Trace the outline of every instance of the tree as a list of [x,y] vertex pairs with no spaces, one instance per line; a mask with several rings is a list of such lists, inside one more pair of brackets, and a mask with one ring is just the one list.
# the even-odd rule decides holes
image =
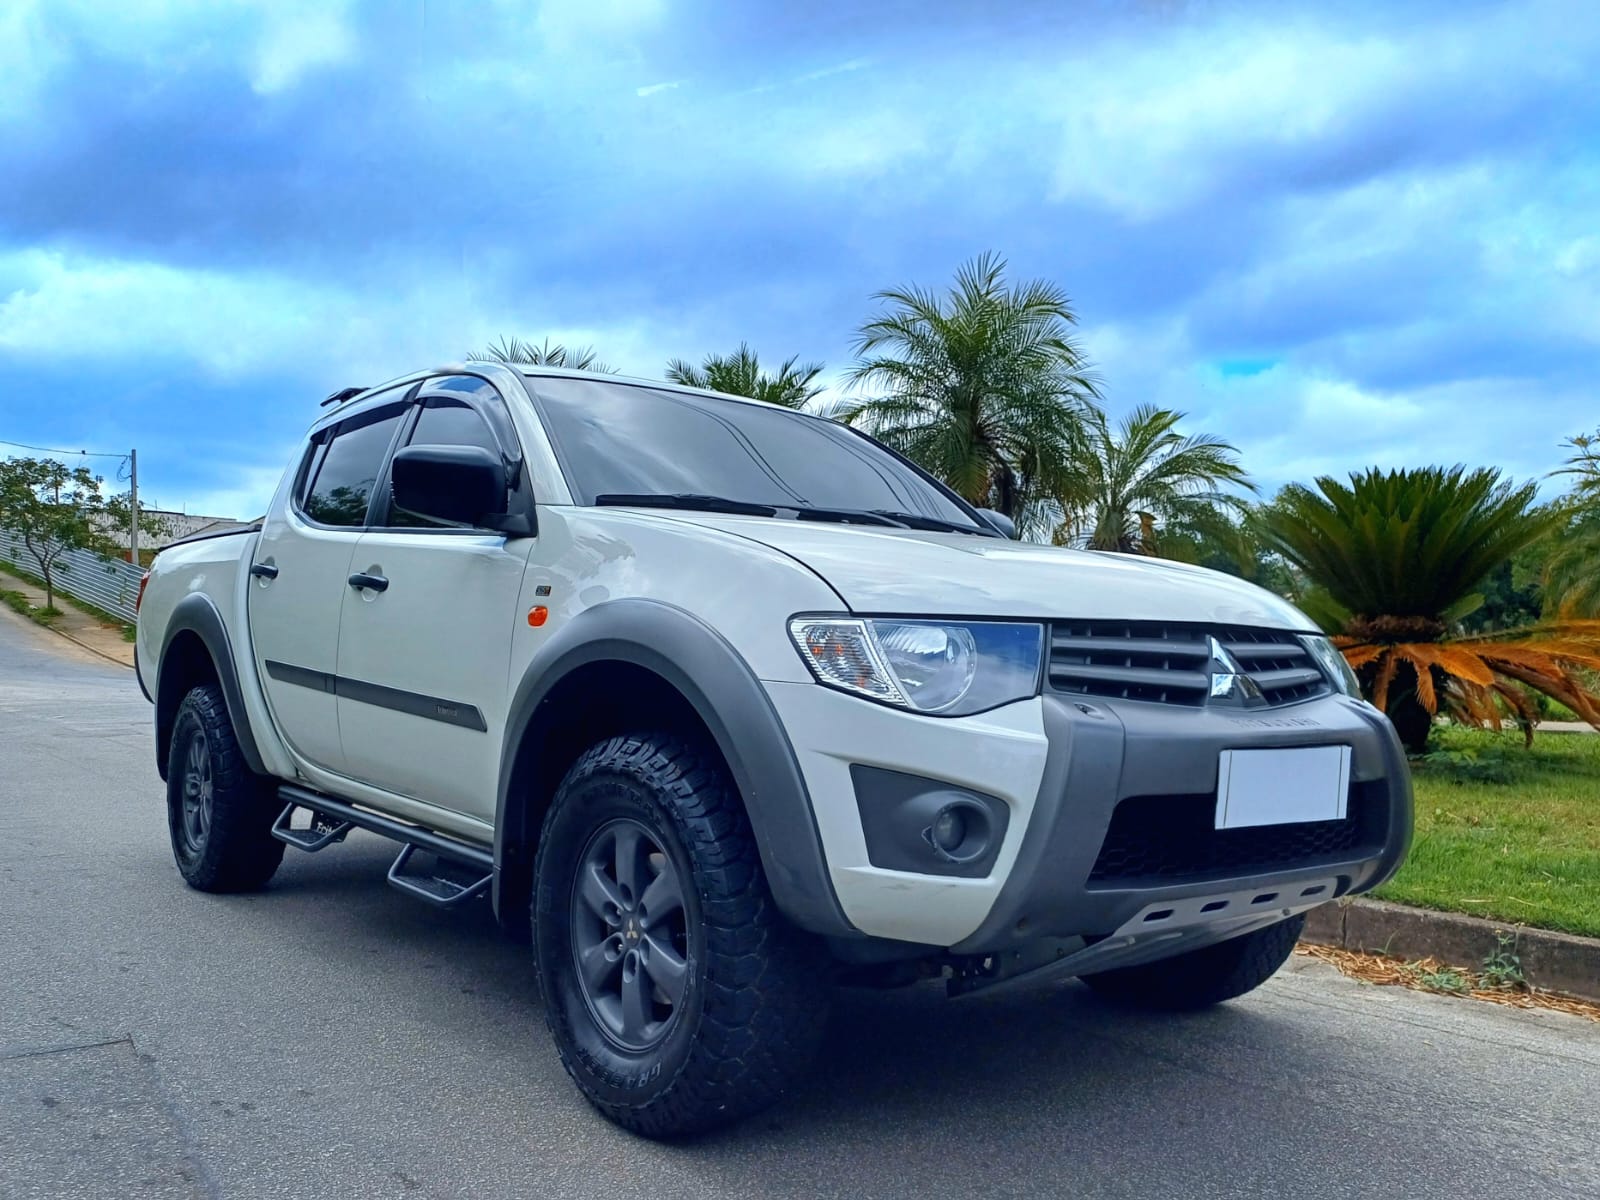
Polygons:
[[1567,617],[1600,617],[1600,435],[1577,435],[1564,444],[1574,451],[1558,474],[1576,477],[1570,493],[1560,501],[1564,522],[1545,562],[1542,577],[1544,602],[1547,613]]
[[[84,467],[71,467],[54,459],[14,458],[0,462],[0,525],[18,536],[36,565],[46,591],[46,611],[54,610],[55,578],[62,556],[71,550],[86,550],[109,559],[125,551],[120,532],[130,528],[129,496],[107,496],[101,480]],[[141,531],[155,537],[161,533],[161,522],[141,512],[139,522]]]
[[1475,636],[1460,631],[1459,621],[1483,603],[1476,588],[1501,565],[1559,525],[1560,512],[1535,505],[1535,484],[1516,486],[1493,469],[1468,470],[1458,467],[1352,474],[1348,486],[1327,476],[1316,480],[1315,489],[1290,484],[1255,519],[1264,541],[1305,574],[1321,595],[1306,606],[1333,634],[1372,702],[1389,714],[1409,751],[1425,750],[1433,715],[1442,709],[1466,723],[1499,727],[1504,707],[1530,736],[1539,711],[1529,689],[1564,703],[1586,720],[1600,726],[1600,696],[1591,695],[1579,673],[1600,669],[1600,622],[1561,622]]
[[1250,517],[1251,505],[1243,504],[1201,511],[1181,526],[1168,525],[1160,531],[1157,552],[1163,558],[1190,563],[1235,576],[1287,598],[1296,598],[1303,588],[1300,578],[1280,556],[1266,546]]
[[1064,291],[1040,279],[1007,286],[1005,260],[990,252],[963,265],[945,294],[912,285],[875,294],[885,309],[862,325],[853,345],[858,360],[847,379],[853,389],[881,389],[880,394],[848,406],[844,415],[912,459],[975,505],[996,509],[1027,528],[1039,504],[1067,490],[1073,452],[1083,438],[1086,418],[1096,411],[1096,386],[1083,349],[1069,336],[1076,317]]
[[467,355],[467,361],[483,361],[514,365],[546,366],[614,375],[615,369],[597,360],[596,351],[591,347],[569,347],[559,344],[552,345],[547,337],[540,346],[514,337],[508,338],[503,337],[484,349]]
[[1238,461],[1237,449],[1221,438],[1207,435],[1181,436],[1176,427],[1186,414],[1141,404],[1113,430],[1105,413],[1095,410],[1086,415],[1087,437],[1073,448],[1067,482],[1069,490],[1057,497],[1064,517],[1055,540],[1064,543],[1082,538],[1088,549],[1160,555],[1163,531],[1195,537],[1204,529],[1218,535],[1214,520],[1225,510],[1242,510],[1243,498],[1223,489],[1227,486],[1255,490]]
[[773,375],[761,370],[757,356],[745,343],[741,343],[737,351],[729,356],[709,354],[698,368],[680,359],[669,361],[666,378],[684,386],[706,389],[750,398],[789,408],[801,408],[825,389],[814,382],[823,369],[821,362],[797,365],[797,355],[784,360]]

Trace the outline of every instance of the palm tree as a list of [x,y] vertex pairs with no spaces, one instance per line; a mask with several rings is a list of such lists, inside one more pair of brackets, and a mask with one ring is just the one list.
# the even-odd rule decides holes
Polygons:
[[746,397],[789,408],[801,408],[825,389],[813,382],[823,369],[822,363],[808,363],[797,366],[797,355],[784,360],[774,375],[762,370],[756,354],[742,342],[737,351],[730,355],[709,354],[698,368],[680,359],[669,361],[666,374],[668,380],[682,385]]
[[540,346],[514,337],[508,338],[503,337],[484,349],[467,355],[467,361],[486,361],[512,365],[544,366],[611,374],[615,373],[615,369],[597,360],[593,347],[567,347],[561,344],[552,345],[547,337]]
[[1577,435],[1564,443],[1574,451],[1558,474],[1577,477],[1571,492],[1559,503],[1565,519],[1545,565],[1543,582],[1546,612],[1568,617],[1600,617],[1600,435]]
[[1600,725],[1600,697],[1591,693],[1577,672],[1600,670],[1600,621],[1569,621],[1476,636],[1455,634],[1451,626],[1482,601],[1473,589],[1508,557],[1555,529],[1561,514],[1535,504],[1535,484],[1516,487],[1494,470],[1457,467],[1353,474],[1348,486],[1327,476],[1317,479],[1315,489],[1290,484],[1255,519],[1264,540],[1322,590],[1321,603],[1312,606],[1358,674],[1371,701],[1388,712],[1409,751],[1424,751],[1434,715],[1442,709],[1466,723],[1499,727],[1504,706],[1530,737],[1539,714],[1529,689],[1563,702],[1592,724]]
[[1064,491],[1074,450],[1083,437],[1086,418],[1095,411],[1096,387],[1083,351],[1069,334],[1076,318],[1064,291],[1039,279],[1007,286],[1004,260],[991,252],[964,264],[944,295],[913,285],[877,293],[885,309],[862,326],[853,345],[859,360],[847,377],[852,388],[881,388],[881,394],[850,405],[844,416],[908,456],[972,503],[1000,511],[1015,520],[1032,512],[1039,501]]
[[1141,404],[1113,430],[1103,411],[1087,414],[1087,438],[1074,449],[1069,476],[1069,491],[1057,498],[1064,516],[1055,539],[1060,544],[1081,538],[1088,549],[1153,555],[1161,553],[1157,524],[1176,533],[1198,534],[1202,529],[1215,532],[1215,520],[1226,510],[1241,511],[1243,498],[1222,489],[1227,486],[1255,490],[1230,443],[1210,435],[1181,435],[1176,428],[1186,414]]

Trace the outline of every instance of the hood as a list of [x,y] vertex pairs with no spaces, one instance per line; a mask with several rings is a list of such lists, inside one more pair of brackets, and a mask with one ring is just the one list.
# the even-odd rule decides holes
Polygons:
[[1317,631],[1317,626],[1284,599],[1236,577],[1187,564],[1137,556],[1080,551],[969,535],[723,515],[674,513],[672,517],[755,540],[797,559],[825,579],[855,612],[899,615],[1180,621]]

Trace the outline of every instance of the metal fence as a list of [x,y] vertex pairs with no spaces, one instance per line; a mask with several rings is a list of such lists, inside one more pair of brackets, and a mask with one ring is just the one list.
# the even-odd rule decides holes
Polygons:
[[[103,558],[82,550],[68,550],[57,559],[52,571],[53,581],[57,590],[76,599],[93,605],[112,615],[131,623],[135,620],[135,603],[142,569],[128,562]],[[0,529],[0,560],[37,578],[40,574],[39,566],[20,538],[8,530]]]

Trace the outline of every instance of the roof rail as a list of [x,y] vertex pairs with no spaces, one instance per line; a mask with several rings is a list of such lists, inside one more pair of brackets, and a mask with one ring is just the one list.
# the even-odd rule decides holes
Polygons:
[[319,407],[325,407],[331,405],[342,403],[368,390],[368,388],[360,386],[342,388],[321,401]]

